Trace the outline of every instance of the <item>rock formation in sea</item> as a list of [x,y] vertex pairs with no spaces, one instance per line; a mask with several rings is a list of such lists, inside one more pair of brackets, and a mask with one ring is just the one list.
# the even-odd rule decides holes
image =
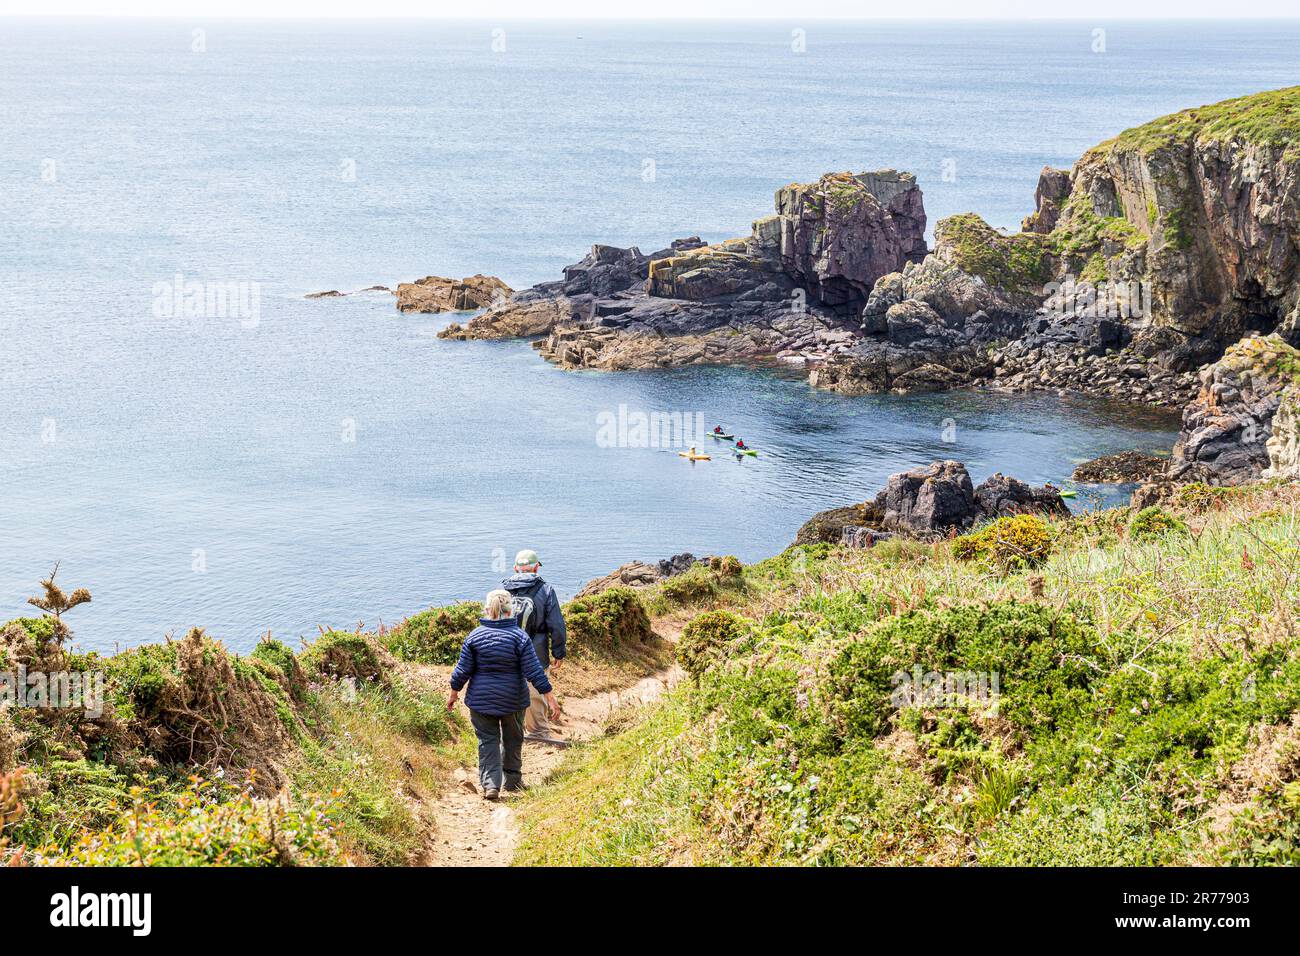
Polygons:
[[410,283],[400,283],[397,288],[397,307],[400,312],[436,313],[451,312],[469,312],[485,308],[504,300],[513,293],[510,287],[497,277],[478,274],[460,280],[437,276],[428,276]]
[[820,542],[840,543],[855,537],[856,529],[864,528],[924,538],[964,531],[981,521],[1017,514],[1037,514],[1060,517],[1070,514],[1058,490],[1049,485],[1035,488],[1020,480],[996,473],[978,486],[973,485],[965,465],[950,459],[889,476],[885,487],[872,500],[828,510],[814,515],[799,529],[794,544],[802,545]]
[[860,311],[878,277],[924,257],[925,216],[920,191],[912,175],[885,170],[860,174],[829,174],[812,184],[793,184],[776,192],[775,213],[754,222],[750,236],[709,246],[692,236],[648,256],[638,250],[596,245],[582,261],[564,270],[564,279],[526,289],[471,320],[466,326],[453,325],[441,334],[448,338],[492,338],[545,334],[538,346],[544,357],[564,366],[621,369],[748,361],[767,358],[823,359],[847,347],[860,337]]

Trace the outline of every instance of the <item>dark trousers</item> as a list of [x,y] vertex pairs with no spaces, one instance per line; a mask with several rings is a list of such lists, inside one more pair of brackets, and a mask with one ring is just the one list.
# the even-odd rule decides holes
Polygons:
[[478,742],[478,757],[481,786],[485,791],[489,789],[502,789],[513,790],[522,786],[522,751],[524,736],[524,710],[502,716],[487,715],[471,710],[470,717]]

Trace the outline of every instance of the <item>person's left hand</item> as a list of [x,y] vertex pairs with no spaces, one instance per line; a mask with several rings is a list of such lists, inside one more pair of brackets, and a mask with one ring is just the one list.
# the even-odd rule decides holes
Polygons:
[[458,700],[459,694],[456,690],[452,690],[448,698],[447,709],[449,712],[453,711]]
[[551,665],[552,671],[557,671],[561,666],[564,660],[560,658],[552,659]]

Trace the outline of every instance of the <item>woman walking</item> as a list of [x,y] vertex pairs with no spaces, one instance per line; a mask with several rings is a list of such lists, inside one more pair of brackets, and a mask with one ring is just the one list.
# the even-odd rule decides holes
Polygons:
[[544,697],[552,720],[558,719],[559,709],[550,684],[527,634],[517,626],[510,594],[504,590],[494,590],[487,595],[480,624],[465,640],[450,679],[451,691],[447,709],[453,709],[466,682],[470,684],[465,700],[478,741],[479,772],[483,796],[488,800],[497,800],[501,790],[516,791],[523,789],[522,758],[525,713],[529,705],[528,682]]

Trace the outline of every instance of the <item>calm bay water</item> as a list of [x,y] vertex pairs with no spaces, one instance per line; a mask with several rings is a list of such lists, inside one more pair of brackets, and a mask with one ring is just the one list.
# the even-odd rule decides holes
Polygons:
[[[779,186],[832,170],[894,166],[918,173],[931,219],[970,208],[1009,228],[1030,210],[1038,167],[1069,164],[1083,149],[1127,126],[1173,109],[1294,82],[1300,28],[1293,24],[797,24],[53,22],[0,20],[0,268],[6,292],[0,322],[0,619],[19,614],[38,577],[61,560],[60,581],[92,588],[95,600],[70,619],[83,646],[111,650],[200,623],[241,650],[268,629],[290,641],[324,626],[394,620],[425,605],[482,594],[517,547],[536,547],[563,593],[627,560],[690,550],[760,558],[780,550],[814,510],[867,497],[892,472],[943,456],[964,460],[978,480],[996,469],[1034,481],[1066,479],[1074,461],[1126,448],[1168,448],[1176,426],[1170,418],[1078,399],[970,394],[849,399],[817,392],[780,372],[710,369],[612,375],[559,373],[521,343],[446,343],[433,337],[446,318],[398,316],[384,295],[306,302],[306,291],[393,283],[427,274],[495,273],[517,287],[555,276],[595,241],[655,248],[682,234],[714,240],[745,232]],[[699,414],[736,430],[764,453],[757,459],[689,464],[665,449],[599,447],[598,420],[619,409]],[[186,280],[259,284],[258,322],[159,317],[156,285]],[[791,51],[793,28],[806,29],[807,52]],[[1106,29],[1106,52],[1091,52],[1096,27]],[[493,29],[504,29],[504,52],[492,52]]]

